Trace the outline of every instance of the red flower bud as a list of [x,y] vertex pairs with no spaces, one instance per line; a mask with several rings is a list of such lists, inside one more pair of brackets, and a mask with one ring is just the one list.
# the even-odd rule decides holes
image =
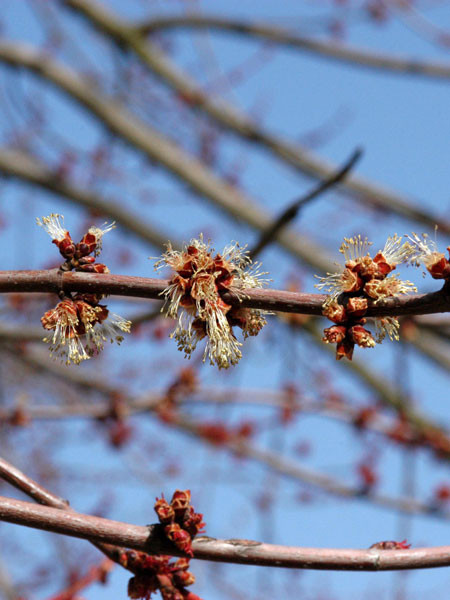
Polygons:
[[354,317],[359,317],[363,316],[366,312],[368,307],[368,302],[366,298],[358,297],[353,297],[348,300],[346,307],[346,311]]
[[161,497],[159,500],[157,497],[154,507],[156,513],[161,524],[166,524],[172,522],[175,517],[175,513],[173,507],[168,503],[164,497]]
[[324,330],[324,337],[321,339],[327,343],[336,343],[340,344],[344,341],[347,331],[345,326],[335,325]]
[[190,504],[191,495],[189,490],[182,491],[177,489],[172,496],[171,505],[173,509],[175,514],[175,518],[180,521],[184,519],[186,511]]

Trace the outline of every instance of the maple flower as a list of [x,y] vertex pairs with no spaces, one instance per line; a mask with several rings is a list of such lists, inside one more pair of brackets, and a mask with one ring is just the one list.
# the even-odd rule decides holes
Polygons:
[[369,253],[371,243],[359,235],[352,238],[345,238],[339,250],[344,256],[346,262],[341,272],[330,273],[325,277],[319,277],[320,282],[315,286],[321,290],[325,290],[329,294],[323,305],[323,314],[335,323],[335,326],[325,329],[323,341],[337,344],[336,356],[338,360],[344,357],[351,359],[355,343],[361,347],[371,348],[382,341],[387,335],[393,340],[398,340],[399,323],[394,317],[376,318],[375,323],[377,331],[375,338],[364,326],[365,322],[364,316],[371,300],[375,303],[415,291],[416,287],[409,281],[402,281],[398,276],[390,274],[399,263],[411,261],[414,252],[411,244],[395,234],[387,239],[385,246],[372,258]]
[[44,338],[43,341],[51,344],[50,349],[50,356],[57,355],[64,359],[66,364],[74,363],[78,364],[82,361],[90,358],[81,341],[78,329],[80,322],[76,306],[74,302],[70,299],[66,299],[61,302],[53,309],[46,312],[41,319],[43,327],[48,330],[54,331],[53,336]]
[[47,217],[42,217],[42,219],[36,218],[37,225],[42,227],[45,229],[52,239],[60,242],[67,236],[69,232],[65,229],[60,221],[64,222],[64,216],[56,213],[52,213]]
[[180,251],[174,250],[169,242],[166,251],[154,266],[156,270],[166,266],[171,267],[174,273],[162,295],[166,296],[163,309],[168,317],[177,319],[176,330],[170,335],[177,341],[178,349],[184,351],[189,358],[200,340],[207,339],[202,361],[209,357],[210,364],[215,364],[221,369],[236,364],[242,356],[240,348],[242,344],[235,337],[232,327],[237,326],[242,329],[244,338],[250,335],[257,335],[266,322],[264,315],[269,313],[265,311],[230,306],[222,298],[221,293],[228,292],[240,298],[244,297],[244,289],[260,287],[267,283],[259,269],[259,263],[252,264],[247,252],[236,243],[229,244],[221,254],[215,252],[200,234],[199,239],[193,239]]
[[96,353],[100,352],[103,348],[104,342],[108,340],[120,343],[123,339],[121,333],[130,331],[131,322],[111,313],[111,319],[108,321],[109,313],[106,307],[101,305],[94,306],[77,297],[74,299],[66,298],[53,309],[47,311],[41,319],[42,324],[45,329],[53,332],[52,336],[45,337],[44,341],[51,344],[50,351],[51,355],[59,355],[67,365],[71,363],[77,364],[89,359]]
[[[338,251],[343,254],[346,261],[344,269],[340,272],[328,273],[326,277],[317,277],[320,282],[314,286],[329,293],[329,303],[343,293],[358,292],[375,279],[382,279],[399,264],[407,261],[411,255],[411,248],[408,242],[402,242],[402,238],[396,234],[387,240],[383,250],[379,251],[373,259],[369,256],[369,250],[372,243],[359,235],[352,238],[345,238]],[[403,282],[396,279],[391,281],[391,296],[406,293],[414,288],[411,282]]]
[[83,252],[87,255],[94,251],[94,255],[97,256],[100,254],[102,247],[102,239],[104,235],[116,227],[115,222],[109,224],[105,222],[101,228],[94,226],[90,227],[87,233],[83,237],[79,244],[79,248],[84,243],[85,252]]
[[404,281],[399,279],[397,275],[391,275],[383,279],[373,279],[367,282],[364,287],[364,291],[370,298],[374,299],[376,303],[391,297],[397,297],[400,295],[418,291],[417,290],[416,286],[411,282],[407,280]]
[[422,240],[417,234],[413,232],[412,236],[407,235],[411,248],[409,260],[410,264],[418,267],[422,262],[434,279],[445,279],[450,277],[450,262],[445,258],[444,254],[439,252],[435,241],[429,238],[428,234],[422,234]]

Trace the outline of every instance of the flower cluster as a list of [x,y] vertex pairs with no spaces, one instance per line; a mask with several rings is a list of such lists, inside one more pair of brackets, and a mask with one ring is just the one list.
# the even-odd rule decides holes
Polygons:
[[[133,573],[134,577],[130,579],[128,586],[128,594],[131,599],[140,599],[149,600],[152,594],[159,590],[163,600],[201,600],[198,596],[184,589],[195,582],[195,576],[188,571],[190,558],[183,558],[173,561],[171,556],[162,555],[150,556],[143,552],[127,551],[121,554],[119,563]],[[157,499],[154,507],[165,534],[175,545],[179,549],[192,557],[192,539],[204,528],[203,515],[195,512],[190,502],[191,496],[189,490],[175,490],[170,504],[162,497]]]
[[163,555],[151,556],[143,552],[129,550],[120,555],[120,564],[133,573],[134,577],[129,580],[128,587],[128,596],[132,599],[141,599],[149,600],[154,592],[160,591],[163,600],[201,600],[198,596],[186,590],[186,586],[192,585],[195,581],[194,575],[188,571],[190,559],[182,558],[172,562],[172,557]]
[[[122,333],[130,331],[131,323],[118,315],[109,312],[106,305],[100,304],[102,296],[97,294],[79,293],[74,295],[62,293],[60,302],[52,309],[46,312],[41,319],[44,328],[54,334],[44,338],[45,342],[49,343],[51,355],[59,355],[66,364],[79,363],[90,358],[102,350],[106,341],[121,343],[123,339]],[[74,243],[69,233],[63,226],[63,216],[56,214],[51,215],[37,220],[37,224],[45,228],[58,248],[65,261],[60,267],[61,271],[76,271],[98,273],[109,273],[107,266],[96,262],[96,257],[100,253],[103,235],[115,227],[113,223],[102,229],[92,226],[78,244]]]
[[196,513],[193,507],[190,503],[191,495],[189,490],[182,491],[177,489],[174,493],[170,504],[166,501],[164,497],[157,499],[154,508],[160,522],[164,527],[164,531],[166,535],[174,544],[178,549],[191,556],[193,555],[192,546],[192,540],[197,534],[202,532],[204,525],[202,513]]
[[355,344],[359,346],[369,348],[382,341],[387,333],[391,340],[398,340],[399,323],[393,316],[375,319],[377,334],[374,339],[371,332],[364,327],[366,320],[364,316],[367,310],[369,301],[377,302],[416,290],[415,286],[410,281],[403,281],[391,273],[398,264],[409,261],[413,252],[409,242],[403,242],[401,237],[395,235],[388,239],[384,247],[372,258],[368,251],[371,244],[360,236],[345,238],[340,248],[346,262],[342,272],[330,274],[326,277],[322,277],[316,287],[330,293],[323,306],[323,314],[336,324],[324,330],[324,342],[337,344],[336,355],[337,360],[345,357],[351,360]]
[[266,322],[264,311],[238,306],[232,306],[223,299],[223,293],[229,292],[241,299],[244,295],[243,289],[260,287],[268,282],[260,277],[265,274],[258,271],[259,264],[252,265],[247,253],[236,243],[227,246],[221,254],[214,254],[214,250],[203,239],[202,234],[198,239],[194,239],[181,251],[173,250],[170,243],[162,257],[155,265],[155,270],[168,264],[174,272],[167,287],[164,291],[166,315],[171,318],[178,319],[178,324],[172,335],[177,342],[179,350],[183,350],[186,356],[190,356],[200,340],[206,338],[206,344],[203,360],[208,356],[211,364],[215,364],[221,369],[237,364],[242,356],[240,349],[242,345],[236,338],[233,332],[234,325],[242,329],[244,338],[257,335]]

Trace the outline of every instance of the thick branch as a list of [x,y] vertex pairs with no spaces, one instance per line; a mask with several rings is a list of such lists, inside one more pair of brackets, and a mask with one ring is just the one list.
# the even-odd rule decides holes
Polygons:
[[[194,558],[211,561],[277,567],[304,569],[366,571],[430,568],[450,565],[450,547],[420,548],[409,550],[353,550],[302,548],[276,545],[247,540],[220,540],[204,536],[193,540]],[[164,537],[158,524],[144,527],[76,513],[71,513],[7,498],[0,497],[0,520],[66,535],[124,546],[152,554],[165,554],[181,556],[181,552]]]
[[[155,46],[145,39],[138,28],[118,17],[94,0],[66,0],[66,4],[79,12],[98,28],[112,38],[121,48],[126,47],[132,49],[149,68],[180,95],[188,100],[191,105],[205,112],[222,126],[232,132],[264,147],[270,152],[295,168],[314,178],[327,179],[333,176],[337,169],[336,165],[329,164],[313,154],[307,149],[270,133],[245,115],[220,99],[211,97],[194,81]],[[442,231],[450,233],[450,223],[444,222],[421,208],[414,206],[404,198],[391,191],[360,177],[350,176],[340,187],[358,196],[359,200],[390,212],[394,212],[414,221],[433,227],[438,224]]]
[[[56,269],[40,271],[0,271],[0,293],[59,292],[83,292],[155,299],[159,299],[169,281],[165,280],[120,275],[71,272],[63,272]],[[312,315],[321,315],[326,295],[320,294],[310,294],[268,289],[244,289],[240,298],[227,293],[222,297],[231,304],[274,311]],[[402,298],[389,299],[370,306],[367,312],[368,317],[411,315],[439,313],[450,311],[450,297],[447,290],[444,288],[439,291],[426,294],[406,295]]]

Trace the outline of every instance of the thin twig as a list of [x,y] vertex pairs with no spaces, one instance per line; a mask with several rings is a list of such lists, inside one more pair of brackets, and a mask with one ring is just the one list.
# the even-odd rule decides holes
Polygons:
[[280,215],[267,230],[262,232],[260,238],[254,248],[250,251],[249,256],[253,259],[260,254],[263,249],[274,240],[282,228],[287,225],[296,218],[301,208],[313,200],[338,183],[344,180],[347,175],[358,161],[362,154],[362,149],[356,149],[348,160],[339,170],[324,181],[317,185],[312,191],[296,200],[284,211]]

